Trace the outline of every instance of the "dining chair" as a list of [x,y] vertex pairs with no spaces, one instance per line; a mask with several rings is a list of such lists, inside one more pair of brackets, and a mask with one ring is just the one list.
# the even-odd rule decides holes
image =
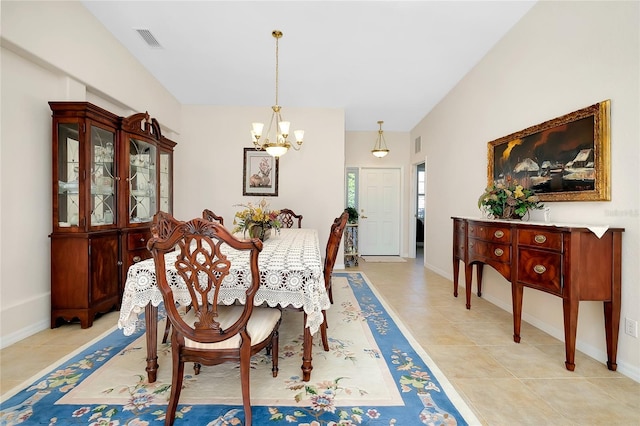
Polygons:
[[[161,223],[152,225],[152,236],[147,245],[153,256],[158,286],[162,294],[165,307],[171,325],[172,376],[171,389],[164,425],[173,424],[182,387],[185,362],[196,362],[205,365],[215,365],[230,361],[239,362],[245,425],[251,425],[250,382],[251,356],[266,348],[272,357],[272,375],[276,378],[278,371],[278,330],[281,319],[281,312],[278,308],[254,307],[254,297],[260,285],[260,273],[258,263],[258,256],[262,249],[262,242],[257,239],[241,240],[236,238],[219,223],[196,217],[188,222],[180,222],[171,230],[169,235],[161,235],[164,230]],[[217,305],[218,295],[224,279],[230,272],[232,265],[225,253],[232,249],[249,252],[250,280],[246,289],[246,299],[243,305]],[[174,251],[177,245],[178,249],[174,266],[191,295],[190,310],[183,314],[179,312],[171,285],[167,279],[165,255]]]
[[[348,219],[348,212],[344,211],[339,217],[335,219],[331,227],[326,247],[323,273],[324,275],[325,287],[327,290],[331,304],[333,304],[332,286],[331,285],[332,274],[340,244],[342,240],[343,233]],[[320,328],[323,347],[325,351],[329,350],[328,338],[326,329],[328,328],[327,322],[326,311],[323,311],[324,321]]]
[[294,220],[297,220],[298,224],[298,228],[302,228],[301,227],[303,216],[297,214],[293,211],[285,208],[286,209],[280,209],[280,214],[278,215],[278,219],[281,223],[283,228],[292,228],[294,224]]
[[208,209],[204,209],[202,215],[203,218],[210,221],[216,221],[221,224],[224,225],[224,218],[221,216],[216,215],[214,212]]

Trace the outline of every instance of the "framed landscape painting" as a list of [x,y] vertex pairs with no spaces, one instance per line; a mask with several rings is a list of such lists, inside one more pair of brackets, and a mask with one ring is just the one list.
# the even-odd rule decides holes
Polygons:
[[265,151],[252,148],[244,148],[243,171],[243,196],[278,196],[278,189],[279,158],[272,156]]
[[533,189],[542,201],[603,201],[610,200],[610,136],[609,117],[610,101],[607,100],[495,140],[488,143],[488,184],[501,183],[514,180],[526,188]]

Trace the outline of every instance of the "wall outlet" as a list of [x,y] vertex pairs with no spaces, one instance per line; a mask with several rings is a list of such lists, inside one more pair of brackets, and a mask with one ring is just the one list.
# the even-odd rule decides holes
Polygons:
[[628,318],[625,318],[625,333],[633,337],[637,338],[638,336],[638,321],[632,320]]

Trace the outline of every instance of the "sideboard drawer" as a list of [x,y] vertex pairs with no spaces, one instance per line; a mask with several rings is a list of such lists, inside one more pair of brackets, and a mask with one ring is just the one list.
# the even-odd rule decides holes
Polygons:
[[553,253],[540,250],[524,248],[519,248],[519,262],[517,268],[517,281],[525,285],[536,288],[558,295],[562,296],[562,258],[560,253]]
[[457,234],[455,240],[455,252],[456,256],[462,259],[464,258],[465,250],[465,236],[466,235],[462,234],[463,235]]
[[560,252],[562,251],[562,233],[549,231],[538,229],[518,229],[518,244],[521,245],[543,248]]
[[142,231],[138,232],[132,232],[127,235],[127,248],[129,251],[139,249],[146,249],[147,242],[151,237],[150,231]]
[[498,244],[476,239],[469,238],[469,254],[470,258],[475,259],[479,257],[487,260],[491,260],[503,263],[510,263],[511,259],[511,246],[507,244]]
[[511,229],[507,226],[488,226],[481,224],[469,223],[468,227],[469,231],[469,237],[472,237],[487,241],[490,241],[507,244],[511,242]]

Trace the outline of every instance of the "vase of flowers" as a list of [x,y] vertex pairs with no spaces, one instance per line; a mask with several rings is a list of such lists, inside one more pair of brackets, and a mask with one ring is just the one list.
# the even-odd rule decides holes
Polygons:
[[509,180],[505,183],[500,183],[488,186],[478,200],[478,206],[485,216],[491,219],[495,218],[502,219],[521,219],[533,209],[542,209],[544,206],[533,190],[524,187],[514,180]]
[[270,210],[268,204],[264,198],[256,205],[252,203],[235,205],[244,208],[235,214],[233,224],[235,225],[233,231],[235,233],[242,232],[245,238],[248,232],[250,238],[259,238],[262,242],[270,237],[272,228],[278,232],[282,225],[278,218],[280,210]]

